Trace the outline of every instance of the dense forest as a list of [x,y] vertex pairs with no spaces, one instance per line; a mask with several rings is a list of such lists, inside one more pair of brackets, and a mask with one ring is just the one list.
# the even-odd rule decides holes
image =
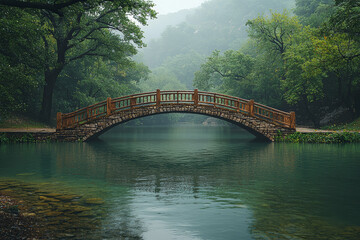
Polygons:
[[360,93],[359,74],[360,40],[358,31],[360,22],[359,14],[360,8],[360,1],[352,1],[296,0],[295,15],[288,11],[278,12],[273,11],[268,15],[261,15],[256,18],[248,20],[246,24],[248,28],[249,39],[246,44],[239,49],[222,52],[214,51],[202,65],[200,71],[195,73],[194,86],[204,90],[218,91],[246,98],[252,98],[269,105],[285,109],[295,109],[301,122],[311,121],[315,127],[319,127],[322,119],[326,125],[326,118],[333,118],[335,113],[348,120],[358,116],[360,109]]
[[360,86],[359,79],[360,39],[359,35],[360,23],[360,1],[329,0],[209,0],[197,8],[159,17],[156,25],[140,28],[156,16],[152,2],[143,0],[121,1],[12,1],[0,0],[0,45],[0,119],[19,113],[38,118],[48,122],[52,119],[57,111],[66,112],[103,100],[107,97],[115,97],[141,91],[150,91],[156,89],[197,89],[224,93],[256,101],[285,110],[296,110],[299,123],[312,124],[317,127],[335,120],[338,115],[341,121],[353,119],[359,116],[360,106]]
[[95,0],[85,1],[79,0],[57,1],[11,1],[1,0],[0,5],[0,33],[1,37],[0,66],[0,114],[3,119],[10,114],[20,112],[37,116],[45,122],[49,122],[56,111],[68,112],[80,107],[102,100],[107,96],[119,96],[135,91],[135,83],[143,78],[147,78],[149,71],[147,67],[132,60],[131,56],[135,55],[138,47],[144,46],[143,35],[139,25],[145,25],[147,20],[156,16],[152,2],[141,0],[132,1],[112,0]]

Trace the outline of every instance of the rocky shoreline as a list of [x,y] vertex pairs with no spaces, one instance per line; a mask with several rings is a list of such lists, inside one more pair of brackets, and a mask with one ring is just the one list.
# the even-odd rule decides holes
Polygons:
[[0,235],[2,240],[13,239],[78,239],[87,236],[91,236],[91,233],[99,230],[101,214],[97,207],[105,203],[101,198],[86,198],[80,195],[70,193],[56,192],[51,192],[46,189],[42,189],[38,185],[26,183],[15,180],[0,180]]

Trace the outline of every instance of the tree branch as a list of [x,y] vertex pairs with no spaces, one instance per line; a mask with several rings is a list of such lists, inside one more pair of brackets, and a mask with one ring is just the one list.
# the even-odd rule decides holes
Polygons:
[[61,3],[56,3],[52,4],[48,3],[32,2],[28,1],[12,0],[0,0],[0,5],[3,5],[13,7],[23,8],[42,9],[47,10],[53,12],[57,14],[62,15],[61,11],[60,10],[66,7],[76,4],[80,2],[86,2],[86,0],[69,0],[65,2]]

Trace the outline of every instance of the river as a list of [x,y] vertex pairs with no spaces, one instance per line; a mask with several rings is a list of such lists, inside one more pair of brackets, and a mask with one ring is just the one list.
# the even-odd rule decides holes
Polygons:
[[[42,203],[33,210],[49,224],[48,230],[60,238],[103,239],[287,239],[360,239],[360,144],[337,145],[264,143],[258,141],[251,135],[239,128],[227,126],[212,127],[179,125],[154,127],[138,126],[120,126],[101,136],[99,141],[82,143],[0,144],[0,190],[19,191],[26,198],[38,199]],[[80,210],[70,210],[65,208],[75,205]],[[50,198],[63,200],[51,202]],[[58,197],[62,194],[73,198]]]

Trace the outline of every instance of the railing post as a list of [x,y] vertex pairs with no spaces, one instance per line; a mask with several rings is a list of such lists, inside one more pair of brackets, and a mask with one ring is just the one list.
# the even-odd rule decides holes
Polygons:
[[290,112],[290,127],[291,129],[295,129],[296,127],[296,117],[295,112]]
[[130,106],[132,110],[136,104],[136,99],[137,98],[134,97],[130,98]]
[[90,112],[89,107],[86,108],[87,114],[87,121],[90,117]]
[[109,96],[107,99],[107,116],[110,116],[112,112],[112,100]]
[[161,96],[160,89],[157,89],[156,94],[156,106],[159,107],[161,102]]
[[199,89],[195,89],[194,92],[193,97],[194,105],[197,106],[198,106],[199,101],[198,90]]
[[61,130],[62,128],[62,114],[63,113],[59,112],[57,114],[57,125],[56,130]]
[[249,113],[250,116],[254,116],[254,100],[250,99],[252,100],[249,100],[248,105],[248,109],[247,109]]

